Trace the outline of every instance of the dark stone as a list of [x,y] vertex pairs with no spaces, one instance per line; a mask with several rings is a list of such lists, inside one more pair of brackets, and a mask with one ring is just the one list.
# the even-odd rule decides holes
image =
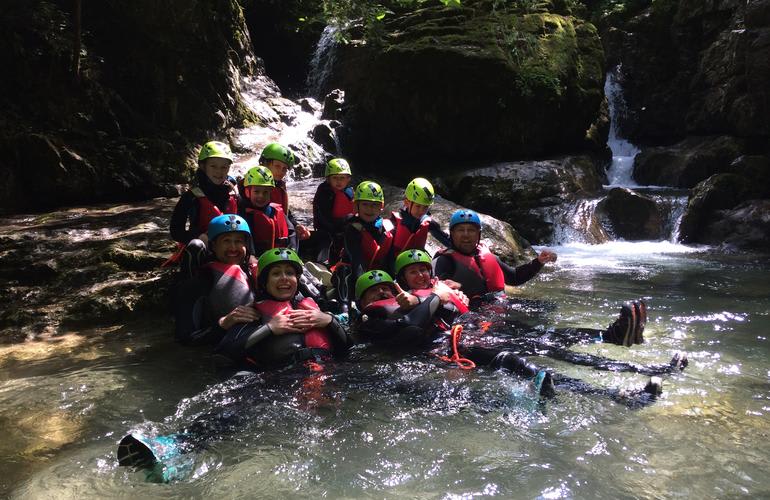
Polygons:
[[338,89],[334,89],[325,96],[323,106],[323,110],[321,118],[325,120],[340,120],[343,116],[343,107],[345,102],[344,91]]
[[690,137],[672,146],[646,147],[635,157],[633,178],[640,184],[689,188],[716,173],[729,171],[731,162],[743,153],[745,147],[744,141],[731,137]]
[[299,100],[300,107],[302,110],[311,114],[314,114],[322,109],[322,105],[317,101],[312,98],[306,97]]
[[332,154],[337,154],[337,148],[334,136],[335,134],[334,130],[326,123],[319,123],[312,129],[312,136],[313,140],[322,146],[324,150]]
[[733,208],[743,201],[753,198],[756,191],[749,180],[740,175],[727,173],[717,174],[698,184],[693,190],[688,201],[688,205],[680,224],[680,240],[684,243],[703,243],[703,233],[714,211]]
[[640,240],[656,240],[661,238],[662,216],[654,200],[646,196],[641,195],[627,188],[612,188],[606,198],[597,205],[596,210],[598,218],[610,226],[612,234],[620,238],[631,241]]
[[722,245],[737,249],[754,250],[766,252],[770,251],[770,200],[750,200],[742,203],[736,207],[728,210],[720,210],[715,213],[712,220],[704,227],[699,242],[714,245]]

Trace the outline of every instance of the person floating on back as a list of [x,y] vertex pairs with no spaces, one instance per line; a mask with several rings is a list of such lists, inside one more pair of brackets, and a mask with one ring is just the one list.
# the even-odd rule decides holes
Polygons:
[[180,249],[165,265],[178,262],[181,258],[183,266],[188,266],[187,274],[194,273],[205,254],[205,247],[185,248],[191,240],[197,239],[205,243],[208,224],[213,218],[226,213],[237,214],[238,196],[234,189],[234,180],[227,175],[234,159],[229,145],[216,141],[210,141],[203,145],[198,156],[198,169],[195,175],[196,179],[192,188],[181,195],[173,211],[170,222],[171,237],[178,242]]
[[314,238],[317,250],[316,262],[334,265],[338,260],[344,245],[344,232],[348,217],[354,215],[353,188],[349,186],[352,175],[350,164],[343,158],[334,158],[327,163],[325,171],[325,181],[318,186],[313,201]]
[[444,246],[451,246],[451,240],[438,224],[431,217],[429,212],[430,206],[434,204],[435,193],[432,184],[426,179],[418,177],[409,182],[405,190],[404,206],[398,212],[392,212],[390,219],[394,227],[393,253],[396,255],[407,249],[424,249],[427,241],[428,234],[432,235]]

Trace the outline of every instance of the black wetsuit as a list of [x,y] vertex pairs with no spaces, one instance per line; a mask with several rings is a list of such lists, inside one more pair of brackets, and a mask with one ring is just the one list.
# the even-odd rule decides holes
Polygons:
[[[460,283],[462,291],[470,298],[480,297],[490,292],[487,287],[484,277],[459,270],[456,262],[450,255],[438,253],[433,261],[434,273],[439,279],[451,279]],[[527,263],[514,268],[501,261],[499,257],[495,257],[504,275],[505,284],[517,286],[525,283],[534,277],[544,265],[536,258]],[[459,251],[451,247],[455,251]]]
[[314,227],[313,242],[317,251],[316,262],[328,262],[331,266],[338,261],[344,245],[344,232],[347,222],[347,218],[333,218],[333,209],[336,195],[335,191],[328,182],[324,181],[318,187],[313,199],[313,223]]
[[[198,223],[199,205],[197,198],[192,191],[185,191],[180,197],[172,213],[170,221],[170,233],[172,238],[179,243],[186,244],[200,235],[200,231]],[[227,213],[231,193],[234,185],[228,181],[221,185],[213,184],[203,170],[197,169],[196,174],[197,185],[209,200],[223,213]]]

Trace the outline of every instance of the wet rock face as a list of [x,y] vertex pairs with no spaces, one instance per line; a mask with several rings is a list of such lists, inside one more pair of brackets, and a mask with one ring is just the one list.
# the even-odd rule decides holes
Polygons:
[[759,138],[770,137],[770,20],[768,0],[749,1],[731,0],[716,2],[703,2],[692,0],[663,0],[650,3],[630,20],[617,23],[617,31],[604,39],[610,45],[609,52],[616,54],[622,65],[626,101],[630,109],[629,120],[621,126],[631,139],[640,143],[667,143],[674,137],[683,137],[687,135],[729,135]]
[[699,236],[700,242],[712,245],[721,245],[736,249],[751,249],[766,252],[770,251],[770,200],[749,200],[731,209],[717,211],[701,232]]
[[606,197],[598,204],[596,210],[597,216],[602,225],[610,228],[610,232],[618,238],[631,241],[648,240],[659,240],[662,236],[663,217],[654,199],[636,193],[628,188],[612,188]]
[[[11,1],[0,21],[0,30],[19,34],[17,39],[5,38],[1,42],[7,70],[0,84],[0,104],[5,112],[0,124],[0,146],[3,150],[2,170],[7,180],[0,189],[0,210],[49,207],[72,203],[140,199],[169,193],[170,186],[189,180],[190,169],[185,169],[199,141],[255,117],[245,106],[240,92],[250,82],[260,80],[264,73],[252,51],[248,32],[238,2],[206,0],[191,2],[173,1],[160,3],[142,0],[128,3],[108,0],[84,6],[81,67],[78,80],[71,71],[73,16],[70,3],[39,0],[27,2]],[[262,78],[263,95],[276,95],[277,87]]]
[[731,163],[737,158],[742,155],[746,148],[745,141],[737,138],[725,136],[717,137],[691,137],[671,146],[646,147],[635,157],[633,178],[642,185],[651,185],[690,188],[714,174],[729,171]]
[[346,133],[342,145],[354,155],[368,158],[393,157],[395,147],[400,157],[478,160],[541,155],[546,152],[586,147],[586,132],[597,117],[603,97],[603,51],[594,26],[574,17],[542,12],[525,14],[499,9],[492,14],[490,7],[464,1],[462,8],[427,7],[385,23],[386,33],[381,45],[356,40],[338,48],[335,66],[327,88],[343,88],[346,93]]
[[0,295],[4,306],[0,316],[0,343],[10,342],[57,334],[69,325],[101,325],[136,319],[143,315],[163,315],[167,308],[166,294],[174,274],[171,270],[161,271],[158,266],[175,250],[167,231],[168,219],[174,204],[173,199],[160,199],[140,204],[71,209],[47,214],[15,216],[3,219],[0,231],[0,278],[4,283]]
[[449,197],[458,203],[482,211],[511,224],[528,240],[539,243],[547,242],[552,237],[550,224],[544,222],[539,208],[552,207],[580,195],[594,193],[601,189],[602,180],[592,159],[587,156],[572,156],[556,159],[502,163],[492,167],[469,169],[462,173],[438,177],[436,183]]
[[[695,243],[718,244],[722,241],[713,241],[717,233],[723,239],[731,239],[734,246],[742,247],[741,233],[749,227],[753,228],[751,232],[761,231],[763,225],[754,223],[758,220],[754,210],[737,210],[738,206],[751,201],[753,206],[764,206],[762,198],[770,196],[768,185],[770,178],[767,160],[755,159],[754,161],[742,159],[735,168],[737,172],[747,170],[760,176],[750,178],[738,173],[724,173],[715,175],[697,185],[690,196],[687,208],[680,225],[680,240],[685,243]],[[733,220],[742,213],[752,216],[753,220],[747,220],[745,224],[736,224],[734,237],[730,237],[730,227],[724,220]],[[770,239],[770,231],[764,236]]]

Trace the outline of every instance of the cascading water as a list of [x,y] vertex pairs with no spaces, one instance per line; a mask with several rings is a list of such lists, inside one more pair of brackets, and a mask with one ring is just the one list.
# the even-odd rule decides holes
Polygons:
[[610,129],[607,143],[612,152],[612,162],[607,174],[609,183],[607,187],[636,187],[639,185],[632,179],[634,159],[640,151],[636,146],[620,136],[619,129],[619,119],[626,111],[625,103],[620,82],[621,66],[619,65],[607,73],[604,90],[607,97],[610,117]]
[[310,67],[306,81],[309,95],[320,98],[325,84],[334,64],[335,54],[337,28],[333,26],[325,26],[310,62]]

